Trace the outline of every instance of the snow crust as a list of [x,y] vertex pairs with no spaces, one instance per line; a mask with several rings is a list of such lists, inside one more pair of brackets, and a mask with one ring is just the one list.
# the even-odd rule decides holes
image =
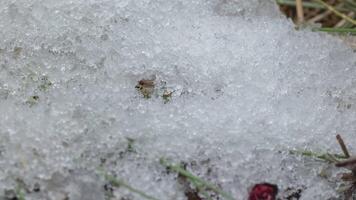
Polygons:
[[[257,183],[267,181],[278,185],[281,190],[290,187],[303,187],[302,199],[322,199],[337,198],[336,185],[317,175],[323,165],[287,153],[293,149],[340,152],[334,137],[340,132],[346,141],[354,142],[356,127],[356,57],[352,50],[332,36],[307,30],[295,30],[293,23],[281,15],[273,1],[259,0],[86,0],[1,0],[0,12],[0,198],[6,198],[6,191],[16,188],[19,182],[31,189],[40,184],[40,192],[26,191],[26,199],[76,199],[96,200],[108,198],[104,191],[105,179],[98,174],[99,168],[119,177],[131,185],[159,199],[186,199],[174,173],[168,173],[158,162],[163,156],[175,163],[185,162],[193,173],[217,185],[240,200],[247,198],[248,188]],[[151,98],[146,99],[136,87],[139,80],[154,78],[155,87]],[[114,199],[141,199],[143,198],[122,188],[114,188]],[[174,92],[168,101],[161,99],[162,92]],[[128,151],[130,140],[133,144]]]

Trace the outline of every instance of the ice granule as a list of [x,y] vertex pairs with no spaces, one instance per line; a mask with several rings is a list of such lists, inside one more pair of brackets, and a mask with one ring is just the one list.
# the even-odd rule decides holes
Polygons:
[[[331,36],[306,30],[296,31],[292,23],[280,14],[274,2],[263,0],[177,0],[173,1],[155,0],[89,0],[64,1],[46,0],[2,0],[0,12],[0,194],[16,187],[20,182],[27,188],[26,199],[103,199],[107,192],[103,190],[106,182],[97,172],[100,167],[119,177],[134,187],[160,199],[186,199],[173,173],[169,175],[159,163],[161,157],[187,163],[189,170],[224,189],[238,199],[246,199],[248,187],[256,183],[266,181],[274,183],[283,188],[294,186],[303,187],[302,199],[326,199],[337,196],[335,187],[317,175],[319,166],[286,154],[290,148],[339,151],[333,136],[340,132],[346,140],[352,142],[356,129],[356,57],[350,48]],[[147,100],[135,87],[141,79],[152,79],[156,85]],[[119,188],[112,192],[118,198],[140,199],[141,197]],[[172,92],[167,102],[161,98],[164,92]],[[134,151],[128,151],[127,146],[131,139]],[[39,192],[32,191],[36,185],[41,187]]]

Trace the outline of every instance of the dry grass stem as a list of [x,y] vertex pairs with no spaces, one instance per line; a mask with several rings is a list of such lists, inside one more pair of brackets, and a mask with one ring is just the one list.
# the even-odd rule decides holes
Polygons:
[[297,13],[298,23],[301,24],[304,22],[304,15],[303,4],[302,0],[296,0],[296,7]]

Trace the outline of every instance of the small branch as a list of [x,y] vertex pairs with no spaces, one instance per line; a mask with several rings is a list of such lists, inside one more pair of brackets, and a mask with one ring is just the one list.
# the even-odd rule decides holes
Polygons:
[[355,177],[353,173],[344,173],[343,175],[342,173],[341,179],[344,181],[355,181]]
[[336,137],[337,140],[346,158],[350,158],[350,155],[348,150],[343,140],[339,134],[337,134]]
[[326,11],[325,11],[315,16],[308,20],[308,23],[314,23],[324,18],[325,17],[326,17],[331,14],[332,14],[332,11],[328,10]]
[[348,167],[356,164],[356,157],[350,157],[350,158],[346,160],[340,161],[339,162],[335,164],[335,166],[340,167]]

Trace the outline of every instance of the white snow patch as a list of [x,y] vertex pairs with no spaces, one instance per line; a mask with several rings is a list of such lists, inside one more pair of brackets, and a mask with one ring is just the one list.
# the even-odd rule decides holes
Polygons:
[[[174,174],[167,174],[165,168],[158,163],[161,157],[168,158],[177,163],[182,162],[190,163],[189,170],[227,191],[239,200],[246,199],[248,188],[256,183],[267,181],[276,184],[282,189],[289,187],[305,187],[301,199],[326,199],[337,196],[335,185],[317,176],[320,165],[287,154],[290,149],[303,149],[340,151],[333,136],[341,132],[346,141],[352,142],[356,129],[356,55],[340,41],[323,33],[317,33],[306,30],[296,31],[291,21],[280,15],[276,5],[272,1],[260,0],[177,0],[173,1],[161,0],[78,0],[74,1],[64,0],[2,0],[0,11],[0,192],[14,188],[22,181],[29,189],[38,183],[41,187],[41,192],[26,192],[26,199],[62,199],[66,195],[71,199],[104,199],[104,179],[97,174],[99,167],[119,177],[131,185],[159,199],[186,199]],[[139,80],[155,77],[155,91],[151,98],[145,100],[135,87]],[[113,192],[119,198],[142,199],[120,187]],[[164,90],[173,91],[171,100],[166,103],[160,96]],[[132,138],[135,152],[127,151],[128,138]]]

